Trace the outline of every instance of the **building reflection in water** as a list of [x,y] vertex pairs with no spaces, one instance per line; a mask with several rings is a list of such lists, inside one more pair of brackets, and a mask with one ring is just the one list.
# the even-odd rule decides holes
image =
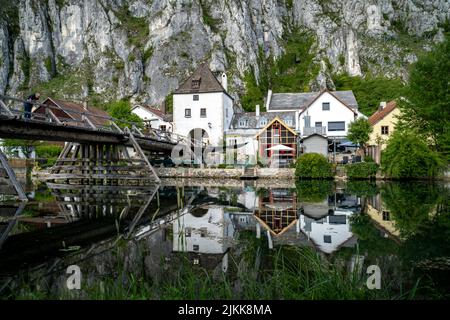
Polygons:
[[225,212],[224,206],[214,205],[197,206],[173,222],[173,251],[190,253],[190,257],[194,264],[199,264],[203,266],[212,265],[220,260],[222,265],[222,271],[226,272],[228,268],[228,257],[227,252],[233,242],[235,229],[228,213]]

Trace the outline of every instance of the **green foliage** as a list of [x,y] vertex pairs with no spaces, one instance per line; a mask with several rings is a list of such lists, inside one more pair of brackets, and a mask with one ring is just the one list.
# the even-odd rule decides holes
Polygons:
[[17,157],[18,155],[15,151],[16,149],[20,149],[22,151],[26,158],[30,158],[36,146],[38,146],[42,143],[38,141],[25,140],[15,139],[3,139],[1,143],[4,148],[5,153],[9,156],[13,157]]
[[308,32],[300,30],[295,30],[284,38],[285,53],[276,61],[270,57],[266,58],[262,47],[260,50],[258,59],[259,75],[259,79],[255,78],[253,69],[249,70],[245,75],[244,79],[246,88],[246,93],[240,99],[245,110],[252,112],[257,104],[262,106],[268,89],[272,89],[276,92],[300,92],[309,91],[310,82],[315,78],[319,71],[319,66],[314,62],[315,54],[313,49],[314,37]]
[[413,65],[408,84],[405,91],[405,99],[401,101],[400,106],[402,112],[402,116],[399,127],[408,130],[408,128],[415,128],[423,139],[429,138],[433,139],[434,147],[438,152],[444,155],[447,160],[450,160],[450,89],[449,85],[450,81],[450,35],[446,35],[446,39],[443,43],[439,44],[430,52],[420,57],[416,64]]
[[347,138],[354,143],[358,144],[360,146],[364,147],[369,140],[370,138],[370,134],[372,133],[373,129],[373,128],[367,120],[363,118],[359,118],[350,124]]
[[62,151],[62,147],[58,145],[44,144],[36,146],[35,150],[36,152],[36,156],[39,158],[57,158],[61,152]]
[[150,59],[153,55],[154,50],[151,46],[147,48],[144,52],[143,57],[143,61],[145,62],[149,60],[147,59]]
[[64,74],[60,74],[53,78],[49,81],[38,85],[31,90],[35,92],[40,92],[42,97],[45,99],[45,97],[51,97],[57,99],[63,99],[67,96],[76,95],[82,92],[83,87],[86,83],[86,80],[82,74],[74,72],[69,72]]
[[202,15],[202,17],[205,24],[210,27],[213,32],[217,33],[219,30],[220,19],[216,19],[211,16],[210,14],[210,10],[209,6],[206,5],[205,0],[201,0],[200,3],[202,10],[203,17]]
[[168,113],[172,113],[173,111],[173,93],[170,93],[166,98],[164,104],[165,102],[165,112]]
[[130,102],[122,100],[110,104],[108,109],[108,113],[114,118],[118,120],[116,123],[119,127],[123,128],[127,127],[131,127],[133,122],[138,128],[144,128],[143,120],[138,116],[131,111],[131,107]]
[[382,186],[381,191],[381,197],[386,208],[390,211],[392,218],[395,222],[395,226],[400,233],[401,237],[406,239],[416,234],[418,229],[429,220],[432,215],[433,210],[436,210],[438,203],[442,202],[444,196],[449,194],[440,186],[433,183],[404,182],[398,183],[388,183]]
[[329,195],[333,194],[334,184],[333,186],[333,181],[329,180],[305,180],[296,182],[297,195],[300,202],[315,203],[321,202],[327,199]]
[[372,162],[362,162],[360,163],[350,164],[346,166],[347,177],[350,179],[373,179],[375,178],[378,171],[378,166],[376,163]]
[[374,181],[360,180],[348,180],[345,187],[346,193],[359,196],[362,197],[371,197],[377,195],[379,192],[378,188],[375,182]]
[[413,132],[404,132],[396,130],[388,141],[387,148],[382,154],[382,170],[388,177],[397,179],[420,178],[429,178],[436,177],[440,172],[443,167],[443,162],[438,153],[430,149],[424,141],[417,135]]
[[369,116],[376,112],[381,102],[395,100],[401,96],[404,88],[402,81],[398,79],[390,79],[379,77],[369,78],[371,77],[363,78],[357,76],[353,77],[346,75],[334,75],[333,80],[337,90],[353,90],[359,106],[359,111],[360,111],[367,116]]
[[120,21],[122,26],[127,31],[129,44],[138,47],[142,46],[148,38],[149,34],[149,27],[147,22],[145,18],[133,17],[127,6],[123,6],[116,10],[115,14]]
[[301,156],[297,159],[296,165],[296,169],[295,174],[298,179],[306,178],[307,179],[331,179],[334,175],[331,163],[328,162],[327,158],[320,154],[314,153],[309,153]]

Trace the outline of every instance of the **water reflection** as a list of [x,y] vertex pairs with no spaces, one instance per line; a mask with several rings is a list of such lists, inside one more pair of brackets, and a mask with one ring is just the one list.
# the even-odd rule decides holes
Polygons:
[[[76,188],[59,185],[49,185],[50,189],[36,190],[36,201],[29,204],[6,240],[0,254],[0,275],[14,274],[20,266],[46,262],[45,267],[54,270],[54,258],[63,258],[64,263],[83,263],[93,282],[98,277],[115,276],[114,266],[126,260],[126,270],[133,273],[145,272],[154,280],[164,278],[165,274],[178,266],[180,257],[186,257],[191,265],[226,273],[231,273],[233,259],[243,251],[242,234],[258,240],[252,257],[262,253],[260,246],[270,250],[280,246],[311,247],[329,257],[351,257],[357,254],[365,256],[364,264],[392,263],[392,255],[409,262],[414,261],[414,268],[436,266],[435,259],[440,259],[439,267],[444,269],[450,253],[449,234],[448,190],[439,185],[390,183],[379,185],[358,182],[339,185],[329,181],[304,181],[290,187],[259,187],[247,185],[224,187],[218,182],[196,186],[195,182],[170,184],[157,188],[141,188],[80,186]],[[119,240],[126,241],[125,249],[117,257],[110,252],[118,247]],[[73,249],[76,256],[65,257]]]

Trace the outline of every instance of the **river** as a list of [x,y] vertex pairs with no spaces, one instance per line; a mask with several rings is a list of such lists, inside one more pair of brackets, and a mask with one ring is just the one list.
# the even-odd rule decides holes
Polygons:
[[165,179],[160,185],[147,187],[58,185],[35,182],[26,188],[30,201],[22,206],[6,195],[0,195],[0,297],[4,299],[251,299],[441,299],[449,297],[450,235],[449,187],[441,183],[411,182],[366,182],[305,181],[294,183],[290,181],[189,180]]

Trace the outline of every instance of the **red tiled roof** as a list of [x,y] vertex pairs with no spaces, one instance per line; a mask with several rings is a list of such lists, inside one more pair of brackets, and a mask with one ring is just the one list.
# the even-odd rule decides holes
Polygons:
[[[72,119],[81,121],[82,117],[82,113],[89,113],[86,116],[93,124],[101,126],[106,124],[109,120],[110,116],[106,111],[93,107],[89,106],[87,110],[85,110],[83,105],[78,103],[66,101],[51,99],[53,98],[48,98],[42,103],[46,105],[48,101],[52,102],[62,109],[68,110],[68,112],[63,112]],[[69,112],[73,110],[75,112]]]
[[379,110],[372,115],[368,118],[368,122],[372,125],[374,125],[380,121],[390,113],[397,107],[397,103],[394,101],[390,101],[392,102],[387,103],[386,107],[385,107],[381,110]]

